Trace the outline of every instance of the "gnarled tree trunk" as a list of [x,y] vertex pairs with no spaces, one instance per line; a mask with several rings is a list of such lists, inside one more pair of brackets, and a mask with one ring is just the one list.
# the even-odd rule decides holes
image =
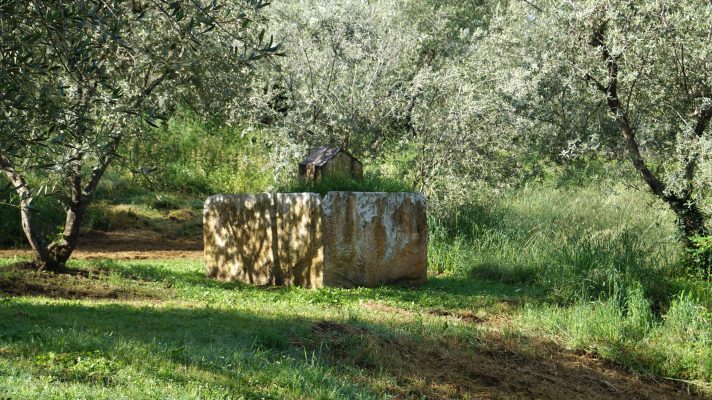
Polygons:
[[64,227],[60,238],[53,241],[48,240],[42,235],[37,216],[37,212],[32,206],[34,197],[25,177],[17,171],[11,159],[0,149],[0,168],[19,196],[22,227],[26,237],[35,254],[35,263],[38,269],[58,272],[65,268],[66,263],[77,246],[81,227],[90,201],[106,169],[114,157],[121,140],[121,135],[117,134],[111,138],[104,148],[101,156],[89,175],[86,184],[82,185],[82,168],[83,156],[79,153],[74,155],[74,162],[67,177],[69,185],[66,215]]
[[63,269],[68,260],[78,244],[80,229],[86,213],[86,204],[72,205],[66,212],[66,217],[64,229],[61,238],[51,243],[47,247],[48,256],[45,260],[38,257],[37,262],[38,266],[44,269],[56,271]]
[[[605,85],[598,81],[590,75],[586,75],[585,79],[593,85],[605,95],[608,108],[613,115],[622,135],[628,155],[637,171],[654,195],[666,202],[676,216],[682,242],[688,251],[694,251],[696,248],[692,238],[696,236],[707,236],[710,232],[705,225],[707,217],[700,208],[693,196],[693,181],[697,165],[697,157],[693,155],[687,158],[685,166],[685,189],[678,193],[670,193],[665,184],[649,167],[641,152],[635,129],[627,111],[621,104],[618,91],[619,66],[617,57],[611,54],[605,42],[606,23],[604,22],[593,33],[590,44],[601,50],[602,59],[605,63],[608,72],[607,81]],[[695,137],[701,138],[712,117],[712,106],[695,113],[698,117],[694,130]],[[707,260],[698,261],[698,266],[706,277],[712,277],[712,260],[709,255]]]

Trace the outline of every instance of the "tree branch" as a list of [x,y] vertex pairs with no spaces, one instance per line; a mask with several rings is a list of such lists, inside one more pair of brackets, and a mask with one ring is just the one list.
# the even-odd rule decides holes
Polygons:
[[610,51],[608,47],[605,43],[605,35],[607,24],[605,20],[593,33],[590,43],[593,46],[601,50],[602,59],[606,64],[608,72],[608,80],[605,86],[600,83],[596,86],[606,94],[606,99],[609,110],[614,114],[615,119],[619,126],[630,157],[636,169],[654,194],[659,197],[667,200],[671,195],[666,194],[666,188],[663,182],[651,171],[641,153],[639,144],[636,137],[635,131],[630,121],[628,113],[622,109],[620,100],[618,96],[618,85],[619,67],[617,59]]
[[[712,117],[712,106],[710,106],[698,113],[698,118],[693,131],[694,135],[699,139],[701,139]],[[691,196],[693,181],[698,162],[698,156],[695,152],[687,161],[685,167],[685,177],[687,185],[686,192],[686,197]]]
[[698,115],[698,119],[694,129],[694,134],[699,138],[701,138],[709,124],[709,123],[712,118],[712,104],[705,109],[697,113]]
[[113,159],[116,153],[116,151],[122,139],[121,133],[117,133],[112,136],[107,144],[102,151],[97,164],[93,169],[88,181],[82,192],[82,198],[86,200],[92,196],[109,164]]

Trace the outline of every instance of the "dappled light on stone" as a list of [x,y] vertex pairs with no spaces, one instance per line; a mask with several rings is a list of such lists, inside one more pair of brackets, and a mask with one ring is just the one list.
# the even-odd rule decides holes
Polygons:
[[382,284],[397,283],[412,285],[424,284],[427,278],[427,251],[428,233],[425,198],[421,194],[411,193],[373,193],[351,192],[331,192],[324,198],[323,209],[325,267],[324,282],[326,286],[343,287],[365,286],[374,287]]
[[337,287],[376,286],[393,283],[416,285],[424,283],[427,278],[427,247],[428,235],[425,199],[421,194],[403,193],[331,192],[323,199],[316,193],[274,193],[227,195],[216,195],[207,199],[204,210],[204,229],[206,276],[221,280],[232,280],[259,285],[291,285],[315,288],[325,286]]
[[309,287],[320,287],[322,282],[323,250],[320,227],[321,211],[321,197],[316,194],[277,194],[264,193],[253,195],[219,195],[210,197],[205,203],[204,216],[205,259],[207,276],[223,280],[234,280],[257,285],[295,285]]

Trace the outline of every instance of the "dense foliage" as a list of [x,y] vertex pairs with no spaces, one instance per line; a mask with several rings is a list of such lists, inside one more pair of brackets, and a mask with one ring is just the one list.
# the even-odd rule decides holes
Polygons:
[[[4,87],[0,99],[3,117],[0,121],[0,167],[17,196],[24,231],[38,258],[39,265],[50,269],[61,267],[72,254],[89,203],[109,165],[116,157],[121,142],[140,132],[142,121],[151,124],[176,98],[191,99],[191,84],[210,79],[208,66],[220,68],[222,74],[239,73],[248,62],[276,52],[279,47],[270,42],[261,46],[264,32],[250,25],[257,12],[267,4],[260,0],[227,3],[188,1],[88,1],[0,1],[0,38],[0,86]],[[66,209],[66,221],[59,234],[50,236],[41,226],[32,200],[47,193],[57,197]]]
[[[607,163],[622,162],[642,179],[640,183],[675,212],[682,240],[691,250],[697,247],[690,238],[709,235],[710,193],[712,189],[712,143],[709,126],[712,115],[712,49],[709,22],[712,18],[712,6],[706,1],[629,1],[614,3],[557,0],[535,1],[406,2],[342,1],[324,3],[305,1],[275,5],[269,18],[289,48],[289,56],[276,62],[267,79],[272,82],[266,90],[253,96],[253,121],[276,131],[292,148],[281,147],[274,163],[290,164],[307,147],[326,142],[347,147],[381,167],[387,165],[411,185],[431,196],[437,209],[469,203],[478,192],[515,186],[543,175],[549,166],[574,166],[582,160]],[[708,270],[709,260],[696,263]]]

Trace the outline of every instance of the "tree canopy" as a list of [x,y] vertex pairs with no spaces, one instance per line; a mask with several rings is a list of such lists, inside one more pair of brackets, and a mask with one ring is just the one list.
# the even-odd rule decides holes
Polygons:
[[[151,125],[178,98],[189,96],[194,83],[209,80],[210,61],[217,63],[224,73],[239,73],[250,62],[278,52],[279,47],[264,36],[259,13],[268,3],[261,0],[219,3],[215,1],[17,1],[0,1],[0,84],[3,88],[0,99],[3,115],[0,125],[0,167],[17,193],[24,230],[42,265],[50,269],[62,266],[73,250],[87,206],[109,164],[115,159],[121,141],[140,132],[142,123]],[[42,228],[33,205],[34,197],[48,193],[58,197],[67,208],[66,225],[59,234]]]
[[[24,2],[7,0],[0,2],[2,38],[0,82],[6,90],[0,96],[4,117],[0,124],[0,163],[17,193],[32,247],[56,253],[76,232],[70,220],[83,213],[84,205],[125,138],[149,130],[148,126],[175,106],[187,107],[202,115],[219,116],[227,124],[242,124],[270,132],[265,137],[274,176],[288,175],[310,147],[327,144],[345,147],[380,168],[389,169],[432,198],[433,209],[467,203],[483,189],[495,192],[541,177],[544,165],[570,165],[585,159],[625,162],[648,190],[671,208],[677,217],[683,242],[692,247],[693,237],[708,235],[712,181],[710,122],[712,115],[712,30],[712,6],[707,1],[629,0],[616,2],[558,0],[376,1],[344,0],[334,1],[298,0],[267,5],[266,1],[132,1]],[[64,232],[52,244],[32,229],[32,198],[41,192],[60,196],[70,212]],[[283,55],[253,68],[248,64],[273,53]],[[269,39],[265,30],[275,34],[284,45],[284,52]]]

